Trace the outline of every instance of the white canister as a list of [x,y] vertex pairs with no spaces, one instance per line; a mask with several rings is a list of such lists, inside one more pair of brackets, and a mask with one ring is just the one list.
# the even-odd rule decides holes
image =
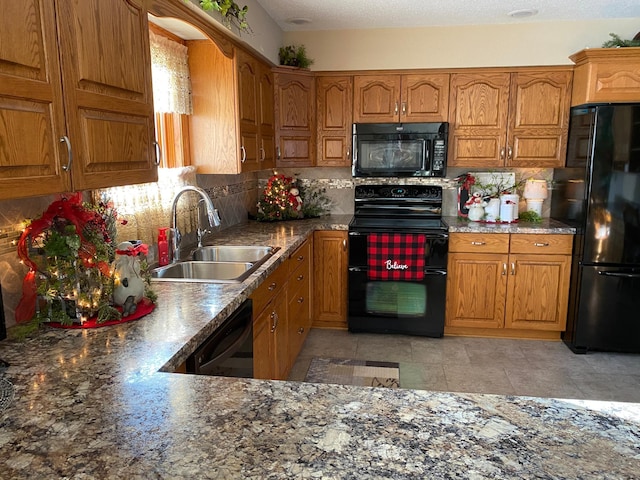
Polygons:
[[500,196],[500,221],[505,222],[513,222],[518,219],[518,210],[519,196],[516,194],[505,194]]
[[496,198],[491,198],[485,207],[485,220],[488,222],[497,222],[500,215],[500,199]]
[[476,203],[470,206],[468,210],[468,219],[471,221],[479,221],[483,219],[485,213],[484,209],[480,204]]

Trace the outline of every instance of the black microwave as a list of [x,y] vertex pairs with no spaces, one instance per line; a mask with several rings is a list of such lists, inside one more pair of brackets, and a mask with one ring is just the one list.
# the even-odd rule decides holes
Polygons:
[[352,173],[354,177],[386,177],[390,176],[405,177],[413,176],[434,177],[444,177],[446,173],[448,122],[438,123],[403,123],[381,124],[353,124],[353,154]]

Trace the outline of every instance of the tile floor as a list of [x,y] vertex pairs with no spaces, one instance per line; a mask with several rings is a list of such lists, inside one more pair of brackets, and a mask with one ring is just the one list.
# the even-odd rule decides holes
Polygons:
[[356,334],[338,330],[312,329],[292,370],[289,379],[300,382],[304,379],[312,357],[317,356],[400,362],[400,388],[562,398],[632,402],[640,403],[640,354],[630,354],[591,352],[585,355],[575,355],[563,342],[456,337],[446,337],[438,339],[400,335]]

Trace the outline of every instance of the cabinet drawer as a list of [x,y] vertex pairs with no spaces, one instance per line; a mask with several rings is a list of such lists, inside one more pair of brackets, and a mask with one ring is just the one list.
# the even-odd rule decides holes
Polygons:
[[449,252],[485,253],[509,253],[509,234],[471,233],[451,233],[449,240]]
[[283,264],[275,270],[252,294],[254,316],[259,314],[266,306],[273,297],[287,282],[288,271],[286,265]]
[[510,252],[518,254],[522,253],[531,254],[571,254],[572,250],[573,235],[559,234],[512,234],[510,242]]
[[311,248],[311,243],[307,240],[292,254],[290,256],[288,262],[288,269],[289,275],[292,275],[294,271],[295,271],[303,265],[309,267],[312,253]]

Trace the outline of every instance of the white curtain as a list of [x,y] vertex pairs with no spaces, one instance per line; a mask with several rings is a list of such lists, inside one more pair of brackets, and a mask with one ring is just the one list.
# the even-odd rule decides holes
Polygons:
[[191,91],[191,84],[188,65],[188,50],[186,46],[173,41],[163,36],[150,32],[150,47],[151,53],[154,108],[155,113],[169,113],[192,114]]

